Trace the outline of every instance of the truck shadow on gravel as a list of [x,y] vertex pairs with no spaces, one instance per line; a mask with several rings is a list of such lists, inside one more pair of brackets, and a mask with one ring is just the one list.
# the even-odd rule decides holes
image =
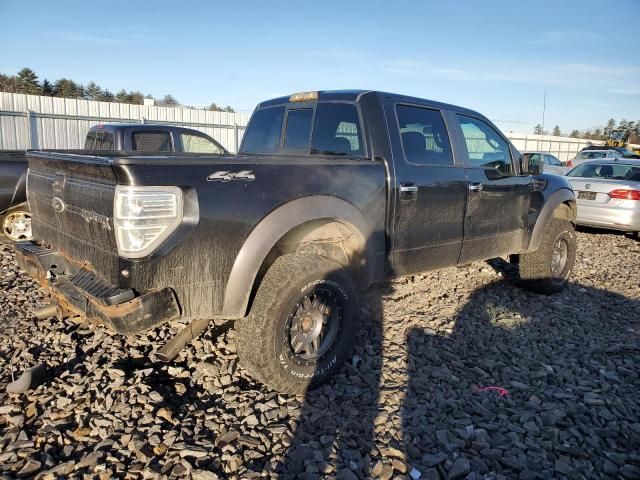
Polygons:
[[[387,291],[376,289],[365,296],[361,340],[353,359],[328,384],[307,393],[291,445],[277,469],[281,478],[390,478],[408,474],[414,469],[428,479],[465,478],[578,478],[607,477],[640,478],[640,416],[638,363],[640,359],[640,302],[609,291],[571,283],[564,292],[548,296],[531,293],[518,287],[513,267],[496,260],[488,262],[508,279],[494,282],[474,290],[446,328],[434,330],[420,327],[407,328],[406,345],[389,344],[382,338],[393,334],[395,319],[387,318],[383,332],[382,297]],[[408,381],[399,387],[383,373],[383,357],[405,356]],[[383,392],[396,389],[403,399],[400,411],[389,411],[389,405],[379,405]],[[396,431],[388,419],[401,413],[401,431]]]

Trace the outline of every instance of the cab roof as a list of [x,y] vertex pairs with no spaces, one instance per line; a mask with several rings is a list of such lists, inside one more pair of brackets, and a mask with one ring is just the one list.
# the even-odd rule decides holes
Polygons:
[[[450,110],[462,113],[466,113],[485,118],[484,116],[477,112],[466,108],[454,105],[416,97],[374,90],[352,89],[344,90],[323,90],[317,91],[317,100],[312,101],[342,101],[357,102],[365,95],[377,96],[380,98],[392,98],[401,101],[435,107],[436,108]],[[276,98],[262,102],[257,105],[256,109],[272,106],[293,103],[298,103],[290,101],[291,95]]]

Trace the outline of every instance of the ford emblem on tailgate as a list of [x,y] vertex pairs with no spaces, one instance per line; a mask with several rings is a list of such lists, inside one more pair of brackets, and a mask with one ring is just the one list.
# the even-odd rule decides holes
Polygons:
[[53,197],[52,200],[52,207],[55,212],[60,213],[64,212],[65,208],[66,208],[65,204],[61,198],[57,197]]

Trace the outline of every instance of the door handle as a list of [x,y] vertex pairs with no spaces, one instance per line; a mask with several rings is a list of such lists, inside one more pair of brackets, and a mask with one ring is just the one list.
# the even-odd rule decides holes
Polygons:
[[400,194],[401,198],[409,199],[414,198],[416,197],[418,192],[418,188],[415,184],[411,183],[405,183],[400,185]]
[[483,188],[483,184],[481,183],[470,183],[468,188],[470,192],[482,192]]

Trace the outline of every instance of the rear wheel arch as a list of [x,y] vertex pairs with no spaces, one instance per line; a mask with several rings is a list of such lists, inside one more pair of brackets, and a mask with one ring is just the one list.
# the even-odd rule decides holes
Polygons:
[[337,197],[323,196],[299,198],[279,207],[262,219],[250,234],[236,257],[225,288],[222,316],[226,318],[240,318],[246,315],[252,297],[267,269],[280,256],[295,252],[321,255],[331,259],[344,266],[354,267],[360,281],[367,285],[374,282],[382,273],[376,258],[377,253],[384,252],[384,234],[375,233],[360,211],[350,203]]

